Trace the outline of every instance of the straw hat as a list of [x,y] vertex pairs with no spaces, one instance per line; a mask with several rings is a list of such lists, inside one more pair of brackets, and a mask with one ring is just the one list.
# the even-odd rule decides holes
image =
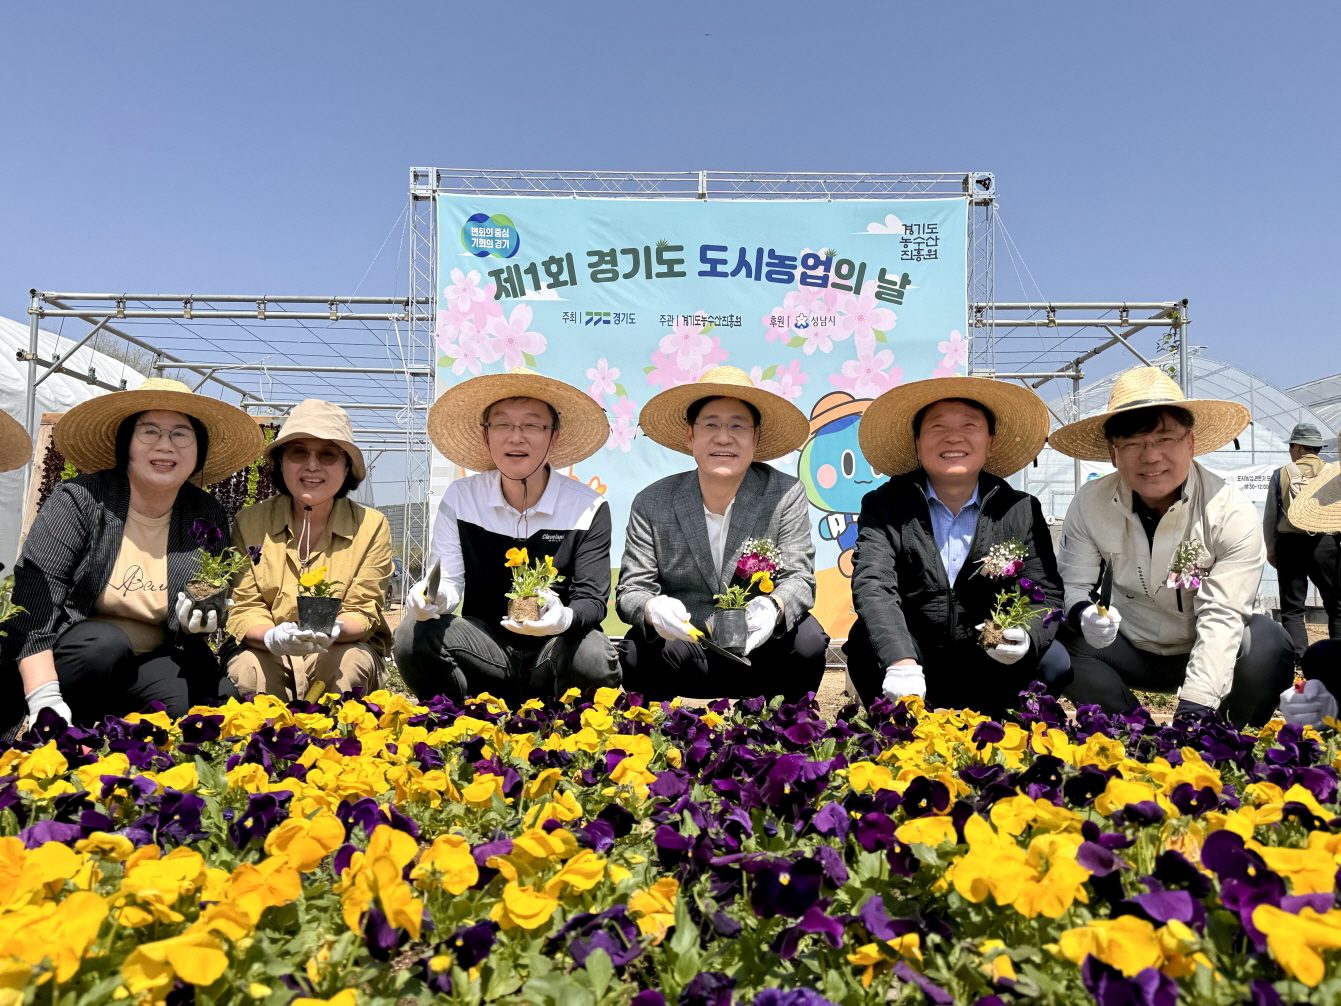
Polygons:
[[254,462],[261,454],[265,441],[254,419],[238,408],[213,398],[194,393],[183,382],[161,378],[148,378],[137,389],[110,393],[80,403],[66,413],[54,427],[53,436],[56,447],[80,472],[89,473],[113,467],[115,463],[115,436],[120,423],[128,417],[149,410],[177,411],[199,420],[209,432],[209,446],[200,480],[201,485],[213,484]]
[[942,377],[928,379],[896,387],[882,394],[865,411],[859,429],[859,441],[863,454],[875,470],[887,475],[901,475],[919,467],[912,427],[913,419],[921,409],[935,402],[949,398],[966,398],[980,402],[994,412],[996,423],[994,447],[983,468],[991,474],[1005,477],[1021,469],[1036,457],[1045,443],[1049,426],[1048,410],[1041,398],[1029,388],[993,379],[976,377]]
[[337,443],[349,456],[352,474],[361,482],[366,476],[366,466],[362,452],[354,442],[351,419],[347,411],[337,405],[323,400],[307,399],[294,406],[275,439],[265,449],[266,458],[279,470],[278,450],[287,442],[302,438],[324,439]]
[[705,397],[732,397],[749,403],[759,410],[761,418],[759,440],[754,456],[756,461],[769,461],[783,456],[799,448],[809,436],[809,420],[798,408],[782,397],[754,386],[748,374],[739,368],[731,366],[718,366],[704,373],[697,382],[669,388],[653,397],[640,412],[639,425],[649,437],[661,445],[685,454],[692,453],[686,445],[686,414],[690,404]]
[[1288,517],[1291,524],[1303,531],[1326,533],[1341,532],[1341,477],[1341,463],[1334,462],[1325,466],[1319,474],[1311,480],[1289,506]]
[[601,405],[579,388],[521,367],[516,367],[506,373],[475,376],[450,388],[439,397],[430,410],[427,422],[428,433],[436,449],[451,461],[471,471],[482,472],[497,468],[481,435],[481,425],[486,407],[504,399],[522,397],[538,399],[551,405],[561,417],[559,436],[549,456],[549,464],[555,468],[569,467],[595,454],[608,440],[610,432],[609,422]]
[[1121,374],[1110,392],[1107,411],[1066,425],[1053,432],[1048,439],[1050,446],[1068,456],[1082,460],[1110,462],[1109,445],[1103,433],[1103,425],[1109,418],[1122,412],[1158,405],[1174,405],[1185,409],[1194,416],[1195,455],[1211,453],[1239,436],[1251,421],[1251,413],[1245,405],[1229,401],[1205,399],[1187,400],[1179,387],[1168,375],[1157,367],[1133,368]]
[[31,459],[33,450],[31,439],[26,429],[6,412],[0,411],[0,472],[7,472],[21,467]]

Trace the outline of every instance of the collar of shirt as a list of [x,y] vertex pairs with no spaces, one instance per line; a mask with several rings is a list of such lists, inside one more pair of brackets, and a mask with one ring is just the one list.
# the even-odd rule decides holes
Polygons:
[[[1153,549],[1153,541],[1159,524],[1163,515],[1156,513],[1153,509],[1146,505],[1140,495],[1133,489],[1132,494],[1132,510],[1141,522],[1151,548]],[[1177,500],[1186,500],[1186,490],[1187,482],[1185,481],[1179,488],[1177,492]]]
[[[533,505],[518,516],[526,517],[538,514],[552,515],[556,509],[559,489],[557,480],[563,477],[550,468],[545,491]],[[514,514],[518,513],[507,501],[503,494],[501,473],[496,469],[490,473],[492,480],[490,491],[490,505],[499,508],[504,508]]]
[[[948,507],[944,502],[940,500],[933,487],[929,479],[926,484],[926,492],[928,501],[935,500],[952,518],[958,516],[950,512]],[[976,483],[973,492],[969,499],[961,509],[960,514],[964,510],[970,507],[979,505],[979,487]]]
[[[358,530],[358,523],[355,513],[355,505],[346,497],[334,501],[326,530],[331,534],[350,539],[354,538]],[[277,509],[275,516],[275,523],[271,529],[274,533],[286,529],[289,537],[295,540],[302,527],[301,519],[295,520],[293,513],[292,504]]]
[[976,484],[973,493],[957,514],[952,514],[945,503],[941,501],[928,480],[926,489],[934,539],[949,582],[954,583],[967,559],[976,529],[979,506],[979,490]]

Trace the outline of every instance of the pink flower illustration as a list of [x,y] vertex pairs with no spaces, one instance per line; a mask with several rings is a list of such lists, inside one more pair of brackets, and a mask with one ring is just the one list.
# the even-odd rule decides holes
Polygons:
[[802,391],[801,386],[809,382],[809,375],[801,371],[799,360],[793,359],[788,365],[776,365],[773,377],[767,379],[763,378],[763,368],[758,366],[751,368],[749,375],[755,386],[789,400],[799,397]]
[[833,349],[833,339],[841,339],[846,338],[848,334],[830,327],[822,328],[813,325],[799,332],[799,337],[804,340],[802,348],[805,355],[812,355],[818,350],[827,353]]
[[527,330],[532,320],[532,308],[525,304],[519,304],[513,308],[510,317],[505,321],[500,318],[491,319],[488,330],[493,339],[492,346],[504,360],[505,369],[524,365],[526,355],[537,356],[545,351],[547,344],[546,338],[541,334]]
[[469,319],[461,322],[455,329],[454,340],[441,346],[442,354],[453,360],[452,371],[459,376],[469,369],[473,375],[481,373],[482,365],[495,362],[499,357],[500,353],[496,346],[496,341],[481,334]]
[[[817,324],[812,320],[817,315],[828,318],[834,317],[839,294],[837,290],[803,287],[786,293],[782,305],[774,307],[769,313],[761,317],[761,322],[767,330],[766,341],[788,342],[794,336],[806,336]],[[825,342],[829,344],[826,352],[833,347],[830,340],[837,341],[847,338],[849,333],[828,326]],[[813,353],[813,347],[806,351]]]
[[637,403],[632,401],[626,396],[619,396],[618,400],[612,408],[612,411],[616,418],[627,418],[632,419],[635,413],[637,407]]
[[444,349],[449,344],[456,340],[460,331],[462,323],[469,321],[469,316],[453,310],[439,310],[437,313],[436,334],[439,347]]
[[672,332],[660,339],[659,348],[662,353],[668,356],[675,353],[677,369],[685,370],[690,369],[695,365],[695,361],[711,348],[711,338],[703,333],[705,325],[692,322],[686,323],[678,320],[672,327]]
[[830,375],[830,383],[841,390],[846,390],[857,398],[873,398],[899,384],[902,378],[902,367],[893,366],[893,352],[886,349],[875,354],[865,353],[860,355],[858,359],[844,362],[840,374]]
[[463,314],[470,313],[474,304],[484,301],[486,293],[478,286],[481,276],[480,271],[472,270],[467,274],[457,267],[450,271],[451,283],[444,290],[444,296],[450,308]]
[[854,336],[854,342],[859,356],[870,353],[874,348],[876,341],[874,330],[885,332],[896,325],[896,315],[888,309],[878,306],[873,292],[868,291],[858,296],[846,294],[840,299],[838,307],[843,314],[839,321],[839,329]]
[[483,287],[484,299],[474,302],[470,314],[471,319],[479,331],[485,331],[491,318],[501,318],[503,311],[502,303],[494,299],[496,291],[496,284],[492,280]]
[[606,449],[613,450],[617,448],[628,454],[631,449],[631,444],[636,435],[636,430],[631,421],[625,417],[610,423],[610,434],[606,444]]
[[949,340],[938,343],[938,349],[944,356],[941,362],[941,367],[952,369],[958,366],[968,366],[968,341],[963,339],[959,331],[955,330],[950,333]]
[[652,351],[652,366],[644,369],[647,375],[647,382],[652,385],[661,385],[663,390],[683,384],[695,383],[704,372],[728,358],[728,351],[720,349],[720,338],[715,336],[706,337],[708,349],[701,357],[695,356],[691,357],[687,366],[680,366],[677,357],[660,350]]
[[586,369],[586,377],[593,382],[588,389],[588,394],[599,403],[604,404],[604,395],[615,393],[615,383],[621,374],[619,368],[610,368],[606,359],[600,358],[596,367]]

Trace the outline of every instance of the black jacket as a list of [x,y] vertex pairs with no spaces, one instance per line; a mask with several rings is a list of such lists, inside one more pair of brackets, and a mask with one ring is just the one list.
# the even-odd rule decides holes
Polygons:
[[[993,545],[1017,538],[1027,550],[1023,575],[1042,586],[1048,607],[1061,608],[1063,595],[1050,534],[1036,497],[1011,488],[1004,480],[983,472],[979,479],[980,512],[970,552],[954,583],[950,583],[935,542],[926,492],[926,473],[920,469],[891,480],[863,497],[852,581],[854,607],[884,668],[903,658],[918,659],[912,640],[916,638],[924,665],[949,655],[943,652],[963,644],[977,645],[977,628],[994,604],[997,593],[1014,582],[993,580],[978,574],[979,562]],[[1041,616],[1029,626],[1033,655],[1042,654],[1051,643],[1057,626],[1044,626]]]
[[[17,660],[53,648],[58,636],[93,613],[96,600],[107,584],[121,546],[131,496],[126,475],[110,469],[64,481],[51,494],[35,518],[15,568],[14,602],[25,610],[5,624],[0,674],[0,725],[24,713]],[[217,554],[228,546],[228,514],[212,496],[188,482],[179,489],[169,527],[167,566],[169,600],[165,642],[176,648],[197,638],[180,631],[173,600],[199,568],[198,543],[190,532],[194,522],[201,519],[222,531],[210,550]],[[15,709],[12,698],[17,690],[19,700]]]

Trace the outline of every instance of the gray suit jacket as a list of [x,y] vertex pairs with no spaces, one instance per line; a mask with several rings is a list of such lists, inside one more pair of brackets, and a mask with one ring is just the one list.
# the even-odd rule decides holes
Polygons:
[[757,461],[749,468],[735,497],[720,571],[713,566],[697,471],[683,472],[657,481],[636,496],[631,509],[616,596],[617,614],[630,625],[644,624],[644,607],[651,597],[663,593],[681,600],[700,629],[714,609],[713,597],[728,585],[745,539],[770,538],[780,550],[780,570],[772,597],[783,605],[782,631],[790,630],[813,607],[815,587],[813,571],[814,549],[810,531],[809,511],[803,485],[795,478]]

